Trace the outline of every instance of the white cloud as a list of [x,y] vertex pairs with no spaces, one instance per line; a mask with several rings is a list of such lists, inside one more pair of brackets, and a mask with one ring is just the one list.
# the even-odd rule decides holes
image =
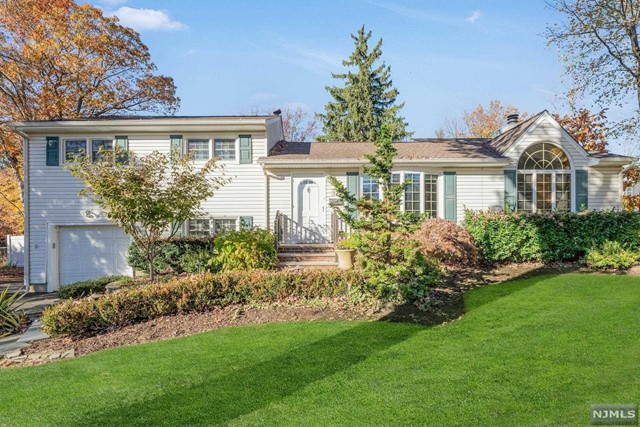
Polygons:
[[171,19],[165,11],[152,9],[134,8],[123,6],[113,12],[109,13],[110,17],[114,15],[118,17],[122,25],[133,28],[138,31],[151,30],[162,30],[169,31],[184,30],[188,28],[185,24]]
[[469,16],[464,20],[473,24],[481,17],[481,15],[480,11],[473,11],[473,13]]

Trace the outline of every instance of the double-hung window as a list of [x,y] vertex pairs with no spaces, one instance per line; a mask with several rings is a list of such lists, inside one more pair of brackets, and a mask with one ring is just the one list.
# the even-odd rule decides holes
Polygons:
[[[401,204],[401,210],[407,212],[422,213],[426,214],[430,217],[437,217],[438,203],[438,183],[438,175],[419,172],[394,172],[391,177],[391,181],[392,185],[397,185],[404,184],[404,189]],[[375,183],[375,190],[371,180],[367,175],[363,175],[363,196],[368,198],[373,197],[377,194],[381,198],[385,197],[377,183]]]
[[113,150],[113,140],[101,139],[93,139],[91,142],[92,157],[92,161],[97,161],[104,157],[106,151],[109,151]]
[[221,160],[236,160],[236,139],[214,139],[214,156]]
[[404,192],[404,212],[410,212],[419,213],[422,211],[421,206],[421,173],[405,173],[404,176],[405,187]]
[[214,223],[214,233],[218,233],[226,231],[232,231],[237,229],[237,219],[221,218],[213,219]]
[[434,174],[424,174],[424,213],[428,215],[429,218],[433,218],[437,217],[437,180],[438,176]]
[[209,140],[201,138],[195,138],[191,139],[188,139],[188,152],[192,160],[199,161],[208,161],[210,156],[209,155]]
[[191,236],[201,236],[201,237],[214,235],[222,232],[236,230],[238,221],[236,218],[199,218],[197,219],[192,219],[188,221],[188,234]]
[[212,234],[211,225],[210,219],[192,219],[188,221],[189,227],[188,234],[191,236],[208,236]]
[[376,180],[365,174],[363,177],[363,184],[362,193],[364,198],[379,200],[380,198],[380,185]]
[[65,142],[65,162],[73,161],[74,157],[79,156],[87,156],[87,139],[66,139]]

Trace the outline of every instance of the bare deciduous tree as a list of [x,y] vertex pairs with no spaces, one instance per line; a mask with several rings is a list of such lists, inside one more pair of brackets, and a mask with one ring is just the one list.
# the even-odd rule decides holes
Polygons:
[[593,97],[596,104],[602,109],[613,105],[623,106],[632,99],[634,112],[623,121],[627,123],[627,129],[631,129],[638,121],[640,109],[640,40],[638,36],[638,28],[640,24],[640,2],[635,0],[552,0],[548,2],[549,7],[561,14],[563,20],[548,27],[546,33],[548,43],[556,46],[565,64],[566,73],[571,77],[573,85],[571,91]]

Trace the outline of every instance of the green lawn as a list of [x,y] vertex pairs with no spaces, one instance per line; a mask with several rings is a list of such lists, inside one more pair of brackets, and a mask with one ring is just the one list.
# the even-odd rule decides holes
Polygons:
[[461,320],[435,328],[380,322],[312,322],[231,328],[163,342],[115,349],[76,359],[37,367],[2,370],[0,374],[0,425],[58,426],[135,425],[365,425],[588,425],[590,403],[640,403],[640,278],[597,275],[560,275],[538,277],[474,290],[465,296],[466,314]]

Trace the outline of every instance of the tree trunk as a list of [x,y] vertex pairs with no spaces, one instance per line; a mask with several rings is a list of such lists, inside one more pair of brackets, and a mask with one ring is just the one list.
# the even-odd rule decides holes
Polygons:
[[153,281],[154,283],[155,279],[154,260],[155,256],[153,249],[153,248],[148,247],[146,251],[146,257],[148,262],[149,272],[149,278],[152,283]]
[[149,267],[149,278],[151,282],[154,282],[155,280],[155,273],[153,259],[148,259]]

